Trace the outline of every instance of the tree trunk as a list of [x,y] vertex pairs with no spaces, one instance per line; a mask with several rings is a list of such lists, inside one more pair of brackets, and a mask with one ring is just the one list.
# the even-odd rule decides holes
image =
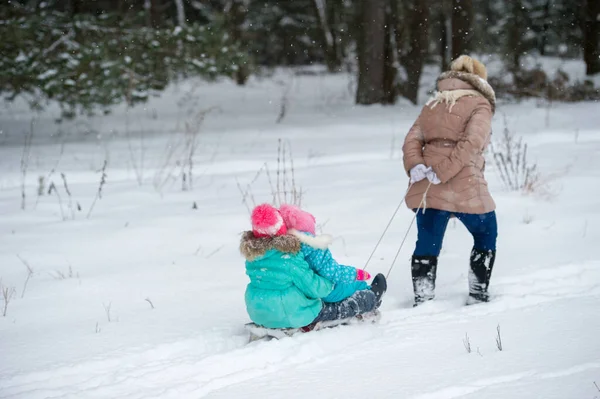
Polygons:
[[447,20],[446,15],[444,10],[442,10],[439,15],[440,33],[440,47],[441,67],[441,71],[445,71],[448,67],[450,63],[448,57],[448,33]]
[[[246,45],[246,40],[244,36],[243,27],[246,18],[247,10],[242,0],[232,0],[229,4],[229,8],[227,11],[228,28],[232,41],[243,49],[247,48]],[[245,85],[249,77],[250,73],[247,63],[242,65],[238,65],[238,69],[235,76],[236,83],[240,86]]]
[[159,0],[144,0],[144,7],[146,15],[146,22],[148,27],[157,28],[161,26],[161,14]]
[[516,77],[521,69],[520,60],[523,50],[523,42],[524,30],[525,28],[523,14],[524,12],[521,0],[511,0],[511,7],[509,11],[509,21],[507,31],[507,43],[506,54],[509,59],[509,69]]
[[406,71],[407,79],[402,91],[404,96],[413,103],[417,105],[418,99],[418,94],[420,83],[420,78],[425,60],[428,54],[429,32],[429,9],[428,0],[407,0],[406,19],[408,23],[409,35],[408,51],[401,56],[401,62]]
[[337,55],[337,50],[334,32],[330,25],[332,17],[329,13],[333,10],[328,5],[326,0],[312,0],[314,11],[320,28],[321,46],[323,50],[327,67],[329,72],[338,72],[340,67],[341,63]]
[[177,9],[177,20],[178,26],[185,26],[186,24],[185,11],[184,7],[183,0],[175,0],[175,4]]
[[547,0],[544,6],[544,15],[543,20],[544,18],[541,36],[539,46],[539,52],[541,56],[546,56],[546,48],[548,40],[548,33],[551,21],[550,18],[550,6],[551,0]]
[[394,28],[393,30],[394,22],[393,15],[387,12],[385,28],[386,26],[384,49],[384,91],[385,95],[384,104],[395,104],[398,92],[396,88],[396,79],[397,71],[395,63],[394,50],[392,42],[392,37],[394,33]]
[[385,83],[384,85],[385,75],[386,7],[386,0],[360,0],[359,14],[360,34],[358,40],[358,59],[359,63],[358,80],[358,84],[356,96],[356,103],[366,105],[386,102]]
[[65,3],[65,10],[72,16],[76,15],[82,12],[82,5],[81,0],[67,0]]
[[[345,58],[345,48],[344,50],[345,43],[342,36],[343,36],[344,32],[339,32],[339,25],[343,22],[345,6],[344,0],[327,0],[328,8],[328,14],[329,20],[328,24],[333,37],[336,60],[338,66],[338,70],[340,70]],[[348,35],[347,31],[345,34]]]
[[583,48],[584,46],[584,60],[586,64],[586,73],[588,76],[600,73],[600,0],[587,0],[585,8],[585,17],[583,33],[584,39]]
[[117,8],[117,12],[120,16],[124,16],[123,15],[125,11],[125,0],[118,0]]
[[473,7],[472,0],[453,0],[452,5],[452,58],[455,59],[463,54],[467,54],[471,49],[471,43],[473,36],[473,30],[472,26],[473,18]]
[[147,27],[151,27],[152,25],[152,18],[151,13],[152,5],[151,0],[144,0],[144,10],[146,21],[146,25]]

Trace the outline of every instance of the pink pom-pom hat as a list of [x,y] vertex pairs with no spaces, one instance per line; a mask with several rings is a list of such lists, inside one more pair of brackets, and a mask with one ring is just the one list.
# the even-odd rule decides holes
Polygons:
[[254,208],[251,216],[252,230],[255,237],[269,237],[285,235],[287,232],[287,228],[282,216],[278,210],[269,204],[263,204]]
[[307,212],[302,210],[298,207],[293,205],[286,205],[281,206],[279,210],[281,215],[288,230],[293,229],[303,232],[307,232],[315,235],[316,225],[316,221],[315,217],[311,214]]

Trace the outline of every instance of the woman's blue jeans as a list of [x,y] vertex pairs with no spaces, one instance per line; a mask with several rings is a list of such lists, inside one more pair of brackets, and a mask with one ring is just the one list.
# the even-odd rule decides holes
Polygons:
[[484,251],[496,250],[497,228],[497,222],[496,215],[494,211],[484,214],[470,214],[451,212],[434,209],[426,209],[424,213],[423,210],[419,209],[417,215],[418,237],[414,254],[416,256],[439,256],[442,246],[443,240],[448,223],[452,215],[458,218],[473,236],[474,242],[473,248]]

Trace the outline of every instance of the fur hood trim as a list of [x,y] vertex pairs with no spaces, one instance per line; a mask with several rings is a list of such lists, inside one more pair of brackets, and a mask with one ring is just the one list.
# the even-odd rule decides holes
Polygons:
[[313,248],[324,250],[328,249],[329,245],[333,242],[333,238],[331,235],[325,234],[317,236],[313,236],[306,234],[294,229],[292,229],[287,232],[297,238],[301,242]]
[[443,73],[438,77],[437,82],[447,79],[458,79],[465,82],[469,84],[485,98],[490,102],[492,108],[492,112],[495,113],[496,99],[495,93],[493,89],[487,81],[478,76],[474,74],[463,72],[452,71],[448,71]]
[[426,105],[431,107],[431,109],[435,108],[438,104],[443,103],[447,104],[449,107],[449,112],[452,112],[452,109],[458,99],[467,96],[477,96],[481,97],[483,96],[479,91],[475,90],[463,89],[453,90],[439,91],[435,92],[434,96],[427,101]]
[[263,237],[259,238],[255,237],[252,231],[247,231],[243,233],[240,245],[240,252],[248,261],[252,261],[259,257],[263,256],[270,250],[274,249],[284,253],[291,253],[295,254],[299,252],[301,248],[301,242],[297,237],[288,234],[286,235],[270,237]]

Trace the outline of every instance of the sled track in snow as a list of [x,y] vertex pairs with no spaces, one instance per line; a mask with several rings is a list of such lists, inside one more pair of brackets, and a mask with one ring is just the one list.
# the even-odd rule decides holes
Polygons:
[[[388,330],[397,330],[412,324],[418,324],[428,321],[435,323],[453,320],[459,317],[483,316],[512,310],[532,307],[549,302],[565,299],[589,296],[600,296],[600,262],[589,262],[584,264],[574,265],[565,265],[547,269],[535,271],[517,278],[512,277],[492,279],[493,289],[492,302],[483,305],[465,306],[449,303],[444,306],[430,307],[428,303],[416,309],[408,308],[384,312],[384,321]],[[466,283],[464,298],[466,301]]]
[[[360,325],[324,330],[287,339],[246,344],[247,338],[241,325],[238,333],[232,336],[228,332],[206,333],[197,338],[131,353],[110,353],[96,359],[74,364],[65,364],[27,373],[0,376],[0,397],[8,399],[66,398],[199,398],[226,387],[290,367],[316,362],[325,357],[334,357],[368,340],[391,340],[421,324],[453,322],[457,319],[489,315],[515,309],[533,307],[544,303],[571,298],[600,296],[600,262],[591,262],[578,265],[567,265],[536,271],[518,277],[500,278],[494,281],[495,300],[489,304],[466,307],[440,301],[440,306],[392,310],[385,310],[380,325]],[[457,398],[493,385],[525,379],[543,379],[600,368],[600,363],[590,363],[552,373],[532,372],[501,376],[494,380],[477,381],[465,386],[449,387],[415,397],[419,399]],[[398,345],[410,345],[399,340]]]
[[587,363],[577,366],[558,370],[551,372],[540,372],[532,371],[512,374],[479,380],[467,385],[447,387],[439,390],[411,397],[410,399],[453,399],[458,398],[498,385],[534,380],[544,380],[563,377],[580,373],[587,371],[600,369],[600,362],[594,363]]

